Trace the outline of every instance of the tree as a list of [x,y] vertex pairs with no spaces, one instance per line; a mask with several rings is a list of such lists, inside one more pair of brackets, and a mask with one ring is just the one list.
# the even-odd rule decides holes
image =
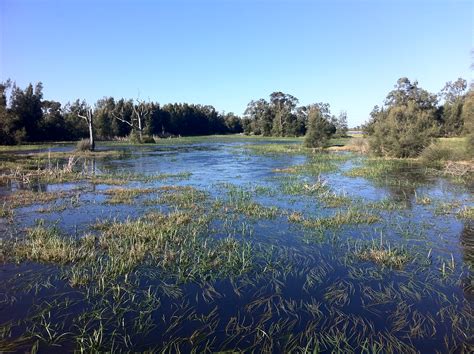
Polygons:
[[450,82],[452,81],[447,82],[443,88],[440,93],[440,96],[444,98],[445,102],[449,103],[453,103],[463,96],[467,87],[467,82],[465,79],[459,78],[454,82]]
[[345,111],[341,111],[339,115],[335,121],[336,131],[336,136],[341,137],[345,137],[347,136],[348,128],[347,118],[347,114]]
[[256,101],[252,100],[248,105],[244,113],[245,117],[251,121],[251,125],[248,125],[254,133],[254,134],[266,136],[271,136],[272,132],[273,119],[270,106],[268,102],[264,99],[260,99]]
[[474,88],[471,88],[467,94],[465,100],[462,110],[461,116],[464,123],[463,128],[464,128],[464,132],[467,136],[467,142],[468,152],[471,158],[474,156]]
[[61,102],[53,101],[46,100],[42,102],[43,118],[40,124],[40,128],[42,132],[43,140],[64,140],[67,136],[65,122],[62,112],[61,107]]
[[42,89],[43,87],[41,81],[35,85],[34,89],[32,84],[29,84],[25,90],[22,90],[14,84],[13,85],[10,102],[11,101],[9,112],[14,116],[15,125],[14,130],[18,130],[14,134],[23,136],[21,140],[32,141],[37,141],[44,140],[42,133],[41,135],[40,123],[43,117],[42,104]]
[[226,131],[233,134],[240,133],[243,131],[241,119],[236,115],[231,112],[224,115],[224,120],[226,128]]
[[436,123],[436,97],[428,92],[419,87],[417,82],[412,83],[406,78],[402,78],[398,80],[394,90],[389,93],[385,102],[386,106],[381,109],[375,109],[372,113],[373,119],[370,125],[371,132],[369,142],[371,150],[376,154],[397,157],[416,157],[424,148],[430,144],[432,140],[438,133],[438,129]]
[[439,95],[440,98],[444,99],[444,105],[439,110],[440,119],[442,127],[442,134],[446,136],[457,136],[462,133],[464,121],[462,117],[463,106],[465,98],[464,94],[467,87],[467,81],[459,77],[455,82],[447,82],[441,91]]
[[290,133],[294,133],[294,126],[292,130],[291,128],[292,123],[296,121],[296,115],[293,113],[298,103],[298,99],[290,94],[286,94],[282,92],[273,92],[270,96],[270,107],[273,114],[272,135],[275,136],[284,136],[293,135]]
[[9,79],[5,82],[0,83],[0,144],[5,144],[9,145],[21,143],[25,139],[26,135],[26,131],[20,120],[17,115],[13,114],[8,107],[8,96],[7,92],[11,89],[12,83]]
[[319,109],[313,106],[308,113],[308,124],[304,143],[306,147],[315,148],[321,148],[326,146],[329,139],[334,132],[333,126],[330,123],[326,118],[324,118]]

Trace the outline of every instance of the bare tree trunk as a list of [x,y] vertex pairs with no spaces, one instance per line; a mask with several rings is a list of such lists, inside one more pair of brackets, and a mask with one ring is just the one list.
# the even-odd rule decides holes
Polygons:
[[95,150],[95,143],[94,136],[93,125],[93,121],[92,114],[89,121],[88,120],[89,130],[89,134],[90,150],[93,151]]
[[142,131],[142,124],[141,115],[139,115],[138,118],[138,124],[139,136],[141,144],[143,142]]
[[93,127],[93,113],[92,109],[88,109],[85,114],[85,115],[78,114],[79,117],[84,119],[87,123],[89,128],[89,150],[94,152],[95,148],[94,130]]

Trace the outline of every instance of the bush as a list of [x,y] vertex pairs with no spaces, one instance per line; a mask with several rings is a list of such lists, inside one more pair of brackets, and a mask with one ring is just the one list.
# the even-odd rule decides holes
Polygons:
[[141,143],[146,144],[152,144],[156,143],[155,139],[151,136],[143,136],[141,142]]
[[359,153],[365,154],[369,152],[369,144],[367,139],[365,138],[361,138],[355,137],[350,140],[349,145],[350,149]]
[[335,133],[335,127],[322,116],[318,109],[312,109],[308,115],[308,126],[306,134],[304,143],[306,147],[313,148],[319,148],[326,147],[328,143],[329,138]]
[[444,162],[449,161],[456,160],[457,158],[455,151],[438,143],[433,143],[424,149],[420,154],[420,158],[425,164],[430,166],[439,165]]
[[377,119],[373,126],[373,133],[369,140],[370,147],[371,151],[380,156],[387,156],[400,158],[417,157],[426,147],[430,145],[434,137],[437,133],[434,116],[435,112],[431,109],[422,109],[414,102],[407,103],[409,104],[392,107]]
[[129,142],[133,144],[152,144],[156,143],[155,139],[152,136],[144,135],[140,138],[140,134],[138,132],[134,131],[132,131],[129,136],[128,139]]
[[89,151],[90,149],[90,143],[89,139],[82,139],[77,143],[76,147],[76,151]]

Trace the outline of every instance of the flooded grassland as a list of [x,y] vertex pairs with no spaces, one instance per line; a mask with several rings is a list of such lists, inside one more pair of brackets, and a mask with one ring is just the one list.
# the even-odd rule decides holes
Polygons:
[[68,145],[40,150],[0,151],[0,350],[44,352],[129,350],[177,352],[232,351],[285,352],[471,352],[473,347],[473,320],[474,202],[472,181],[445,179],[413,160],[380,160],[345,152],[320,153],[302,149],[300,141],[210,138],[166,142],[144,146],[102,145],[96,153],[76,155]]

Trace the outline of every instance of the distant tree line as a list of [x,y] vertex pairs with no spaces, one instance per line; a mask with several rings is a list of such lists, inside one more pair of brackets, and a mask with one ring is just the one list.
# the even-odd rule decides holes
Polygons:
[[398,157],[416,157],[430,144],[435,137],[449,137],[465,135],[469,136],[470,144],[474,145],[474,129],[473,125],[474,115],[473,109],[474,101],[473,90],[467,91],[467,81],[461,78],[453,82],[448,82],[438,94],[433,94],[421,88],[417,81],[411,82],[408,78],[404,77],[398,80],[394,90],[390,91],[383,105],[374,107],[370,115],[370,119],[363,127],[365,134],[369,136],[370,149],[378,155]]
[[43,99],[43,87],[41,83],[34,85],[30,84],[23,90],[10,81],[0,83],[0,144],[17,144],[25,142],[56,141],[64,141],[77,140],[85,137],[90,138],[90,127],[95,137],[102,140],[135,135],[141,139],[155,135],[161,136],[225,134],[242,132],[242,119],[233,113],[219,113],[213,106],[182,103],[166,104],[162,106],[155,102],[147,102],[142,100],[122,99],[117,100],[111,97],[106,97],[97,101],[93,107],[89,106],[84,100],[77,100],[62,106],[60,102]]
[[324,136],[345,136],[347,132],[347,115],[344,111],[337,117],[331,114],[330,107],[328,103],[317,103],[298,107],[298,99],[291,95],[276,91],[270,95],[269,101],[262,99],[249,102],[243,119],[232,113],[219,113],[213,106],[179,103],[161,105],[157,103],[136,99],[115,99],[111,97],[104,97],[91,106],[83,100],[76,100],[63,106],[60,102],[43,99],[43,83],[30,84],[23,90],[10,80],[0,84],[0,144],[17,144],[26,142],[65,141],[77,140],[87,137],[93,145],[94,139],[106,140],[118,137],[130,137],[144,143],[153,136],[167,137],[180,135],[184,136],[241,133],[266,136],[302,136],[306,134],[309,122],[310,112],[317,114],[324,128]]

